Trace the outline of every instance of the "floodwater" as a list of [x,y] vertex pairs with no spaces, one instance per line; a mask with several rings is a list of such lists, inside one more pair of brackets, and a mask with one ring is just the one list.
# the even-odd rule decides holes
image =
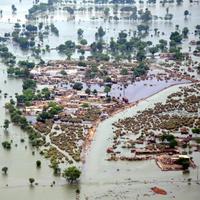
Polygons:
[[[162,172],[153,160],[149,161],[138,161],[134,162],[120,161],[106,161],[106,150],[110,145],[112,141],[112,132],[113,134],[112,124],[121,118],[129,117],[135,115],[137,111],[141,111],[147,108],[153,107],[154,103],[162,101],[165,102],[167,96],[173,92],[177,91],[180,86],[173,86],[141,102],[136,106],[130,109],[124,111],[104,121],[98,126],[95,137],[90,149],[87,154],[85,164],[83,167],[83,172],[81,188],[82,195],[88,196],[91,199],[106,199],[110,200],[119,199],[170,199],[183,200],[190,199],[197,200],[200,194],[199,189],[200,185],[196,184],[197,176],[197,169],[191,170],[190,175],[182,175],[182,172]],[[156,196],[149,190],[155,186],[159,186],[163,188],[168,192],[168,196]],[[193,156],[197,165],[199,165],[200,161],[198,153],[194,153]],[[187,179],[191,177],[194,182],[190,185],[187,184]]]
[[[81,199],[85,199],[87,196],[91,199],[104,199],[108,200],[121,199],[171,199],[184,200],[189,199],[194,200],[198,199],[200,194],[198,185],[194,182],[190,185],[187,184],[187,179],[192,178],[193,182],[196,178],[197,171],[192,170],[190,175],[184,175],[180,172],[161,172],[153,161],[129,162],[109,162],[105,161],[106,156],[105,152],[111,141],[112,137],[112,129],[111,124],[118,119],[133,115],[139,110],[153,105],[154,102],[162,101],[167,95],[177,90],[178,86],[173,87],[155,95],[138,104],[138,106],[123,112],[107,120],[100,124],[90,149],[87,153],[80,184],[81,190]],[[77,187],[68,185],[63,178],[56,177],[52,174],[52,170],[48,167],[49,161],[40,156],[39,152],[31,147],[28,143],[27,135],[18,128],[11,124],[7,133],[0,126],[0,143],[6,140],[13,140],[11,151],[4,150],[0,144],[0,169],[4,166],[8,166],[8,176],[0,175],[0,199],[11,200],[11,199],[32,200],[51,200],[55,199],[60,200],[68,199],[71,200],[75,199],[75,191]],[[44,45],[49,44],[53,48],[67,40],[77,41],[77,32],[78,28],[84,29],[84,36],[89,42],[93,42],[97,27],[102,26],[106,31],[105,41],[109,41],[110,37],[116,37],[117,33],[124,29],[132,31],[136,29],[137,22],[124,21],[114,22],[106,22],[101,19],[92,22],[85,13],[80,13],[75,21],[70,21],[63,12],[56,11],[54,18],[49,17],[49,20],[39,19],[39,21],[44,21],[46,24],[52,22],[57,26],[60,31],[60,36],[58,37],[52,35],[44,41]],[[190,4],[186,1],[183,6],[169,5],[169,11],[174,14],[174,23],[160,20],[150,23],[152,33],[155,27],[159,27],[160,32],[165,32],[164,39],[168,39],[170,31],[175,30],[175,25],[179,24],[181,30],[185,26],[189,26],[190,31],[193,32],[195,26],[199,23],[200,19],[199,4]],[[24,16],[32,5],[32,1],[28,0],[0,0],[0,7],[3,11],[3,16],[0,20],[0,35],[12,30],[14,23],[18,21],[25,22]],[[22,81],[19,79],[13,79],[7,78],[6,67],[0,64],[0,88],[3,92],[0,96],[0,125],[2,126],[5,118],[10,118],[5,111],[4,106],[5,102],[9,101],[10,96],[15,96],[15,93],[20,93],[22,89]],[[9,49],[16,55],[18,60],[27,58],[31,54],[28,52],[23,52],[11,42],[8,43]],[[169,194],[165,197],[157,196],[152,194],[149,189],[153,186],[160,186],[166,189]],[[133,95],[132,88],[127,88],[126,92],[135,98],[140,99],[140,91],[143,95],[143,83],[141,82]],[[156,15],[163,16],[167,6],[163,7],[158,5],[148,8]],[[44,60],[62,58],[54,51],[44,55]],[[192,33],[188,39],[183,42],[183,49],[187,50],[189,41],[196,37]],[[28,181],[32,177],[40,184],[31,189]],[[15,4],[17,8],[17,14],[13,16],[11,12],[11,4]],[[183,12],[187,9],[192,13],[187,20],[184,19]],[[37,170],[35,164],[36,160],[42,160],[42,168]],[[149,36],[145,39],[157,42],[161,37],[153,37]],[[193,155],[197,164],[199,164],[199,159],[197,155]],[[55,180],[56,184],[53,188],[49,185]],[[148,5],[144,4],[138,8],[144,8]],[[4,93],[8,93],[8,98],[4,98]],[[26,141],[23,143],[19,142],[22,138]],[[152,86],[147,85],[149,92]],[[34,150],[36,155],[31,155]]]
[[[0,73],[0,89],[2,90],[2,94],[0,96],[0,113],[1,111],[0,120],[0,143],[4,141],[13,141],[11,150],[7,150],[3,149],[2,145],[0,144],[0,171],[4,166],[8,166],[8,175],[4,175],[0,173],[0,199],[10,200],[13,199],[20,199],[25,200],[29,199],[33,200],[44,199],[44,200],[49,199],[74,199],[76,187],[74,186],[67,185],[65,179],[53,176],[53,171],[49,167],[49,161],[41,156],[38,151],[30,146],[28,142],[28,137],[26,133],[25,133],[17,127],[11,124],[6,133],[2,127],[5,119],[9,119],[8,113],[5,111],[4,104],[10,100],[10,96],[14,97],[16,93],[21,93],[22,85],[22,81],[18,79],[13,79],[7,78],[6,67],[1,64]],[[29,178],[33,178],[40,184],[34,188],[29,187]],[[36,161],[41,160],[43,166],[39,169],[36,168]],[[57,184],[53,187],[50,187],[50,186],[54,180]],[[8,97],[4,99],[4,93],[8,93]],[[25,143],[21,143],[21,139],[25,139]],[[34,150],[35,155],[31,155]],[[27,146],[27,149],[24,147]]]
[[[75,20],[71,20],[70,16],[63,11],[58,9],[55,12],[47,13],[38,18],[34,23],[42,22],[46,25],[52,23],[59,29],[59,37],[55,36],[54,34],[50,34],[48,38],[44,38],[43,47],[47,44],[52,48],[54,48],[68,40],[76,42],[78,41],[77,34],[77,30],[80,28],[84,30],[83,37],[88,40],[88,44],[90,44],[94,41],[95,37],[95,32],[97,32],[98,27],[101,25],[106,32],[106,34],[103,39],[108,42],[111,37],[117,38],[119,32],[122,30],[126,31],[128,34],[130,31],[130,37],[133,36],[133,31],[137,29],[138,21],[121,20],[117,21],[110,21],[102,19],[100,13],[94,11],[88,14],[87,12],[77,12]],[[172,4],[166,4],[164,7],[158,3],[155,5],[148,5],[145,3],[140,6],[137,1],[136,5],[138,6],[138,10],[148,8],[152,13],[152,15],[156,15],[163,18],[166,13],[166,8],[169,7],[169,13],[172,13],[174,16],[172,22],[159,19],[149,22],[150,33],[145,39],[157,44],[160,39],[165,39],[169,41],[169,37],[170,33],[176,29],[175,26],[179,24],[179,29],[180,33],[184,27],[188,27],[190,32],[189,37],[183,40],[182,47],[182,51],[188,51],[188,46],[190,41],[194,39],[198,40],[198,37],[194,35],[194,30],[196,25],[199,24],[200,18],[199,10],[200,4],[195,3],[191,4],[185,0],[181,6],[177,6],[176,3]],[[18,22],[21,23],[26,23],[24,15],[28,13],[28,9],[32,7],[32,1],[26,0],[22,0],[21,3],[17,0],[0,0],[0,6],[3,11],[3,16],[0,20],[0,35],[13,30],[14,23]],[[11,52],[12,52],[16,55],[18,59],[27,58],[32,54],[29,52],[22,52],[21,49],[10,41],[8,46]],[[43,55],[43,60],[49,60],[62,59],[67,58],[64,56],[57,53],[59,52],[52,50],[49,54],[48,52]],[[184,10],[188,9],[191,14],[186,20],[184,17]],[[11,5],[16,4],[17,11],[15,15],[12,14]],[[154,36],[154,28],[158,28],[160,32],[160,36]],[[77,58],[81,54],[75,53],[71,58]],[[94,16],[99,18],[96,20],[90,20]],[[78,3],[77,7],[81,7],[82,5]],[[85,56],[87,56],[89,52],[85,52]],[[48,20],[44,17],[48,15]],[[194,50],[194,46],[192,46],[192,50]],[[47,2],[44,0],[40,1],[43,2]],[[89,4],[88,7],[92,7]]]

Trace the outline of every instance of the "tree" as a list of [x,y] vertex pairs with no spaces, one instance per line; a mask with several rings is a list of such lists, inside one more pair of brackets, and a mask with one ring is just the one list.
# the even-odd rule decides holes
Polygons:
[[177,146],[177,142],[174,138],[173,140],[170,140],[169,143],[170,148],[175,148]]
[[81,39],[80,42],[81,45],[87,45],[87,40],[85,39]]
[[11,148],[11,142],[5,141],[1,143],[3,144],[2,145],[4,149],[10,150]]
[[36,87],[36,81],[31,79],[27,79],[23,81],[23,86],[22,84],[23,90],[30,89],[34,90]]
[[11,7],[12,9],[12,13],[14,13],[18,10],[17,9],[13,3]]
[[184,27],[182,31],[183,37],[186,38],[188,37],[189,29],[186,27]]
[[14,41],[17,42],[22,49],[28,49],[30,44],[27,38],[25,37],[16,37],[18,38],[13,38]]
[[107,86],[105,86],[104,91],[108,97],[108,93],[111,91],[111,87]]
[[73,89],[78,90],[82,90],[83,86],[84,85],[80,82],[76,82],[73,86]]
[[9,127],[10,121],[7,119],[6,120],[5,118],[3,127],[6,131]]
[[142,21],[146,22],[152,20],[152,16],[151,11],[148,10],[148,8],[146,8],[144,13],[143,11],[139,12],[140,13],[140,17]]
[[128,70],[126,68],[122,68],[120,72],[121,75],[128,75]]
[[36,163],[37,168],[40,168],[41,166],[41,161],[39,160],[37,160]]
[[95,89],[91,92],[95,95],[97,95],[98,91]]
[[169,12],[169,7],[167,7],[166,9],[166,13],[168,16]]
[[70,7],[66,7],[62,10],[65,10],[71,15],[75,14],[74,13],[74,9]]
[[57,37],[59,35],[59,31],[55,25],[53,24],[50,25],[51,32],[55,34]]
[[148,33],[149,27],[148,25],[141,24],[137,26],[138,32],[141,33],[143,31],[145,31],[146,35]]
[[78,36],[78,38],[82,38],[83,36],[83,32],[84,32],[80,27],[77,32]]
[[133,69],[133,75],[134,77],[138,77],[143,75],[146,74],[149,69],[149,68],[144,62],[140,62],[138,66],[137,67]]
[[145,50],[139,50],[136,55],[136,59],[139,61],[143,61],[146,57],[146,53]]
[[167,41],[163,39],[160,39],[159,41],[159,45],[158,45],[161,51],[163,52],[167,47]]
[[183,0],[176,0],[177,5],[178,5],[182,4]]
[[154,34],[157,35],[158,29],[159,28],[154,28]]
[[35,67],[35,63],[34,62],[30,62],[27,60],[21,60],[23,61],[19,61],[18,64],[19,67],[27,68],[31,69]]
[[150,54],[151,53],[153,58],[154,58],[154,54],[158,52],[158,48],[156,47],[153,47],[149,48],[149,50]]
[[110,7],[109,9],[108,7],[104,9],[104,15],[107,16],[109,15],[110,9]]
[[2,171],[6,176],[8,169],[8,167],[3,167],[2,170]]
[[181,43],[182,39],[182,35],[178,34],[180,33],[176,31],[174,32],[172,32],[170,36],[170,40],[175,42],[176,43]]
[[86,94],[90,95],[91,91],[88,87],[85,91]]
[[40,22],[38,26],[38,27],[40,31],[43,27],[43,22]]
[[184,12],[185,20],[189,14],[189,12],[190,11],[186,10]]
[[32,186],[35,181],[35,179],[33,178],[29,178],[29,182],[31,186]]
[[48,5],[51,5],[49,6],[53,5],[53,1],[55,0],[48,0]]
[[26,30],[30,32],[37,32],[37,26],[36,26],[29,24],[26,26]]
[[69,180],[69,183],[73,183],[75,181],[80,177],[81,173],[81,171],[74,166],[70,167],[68,167],[68,168],[64,170],[63,176],[65,177],[68,182]]
[[100,39],[101,38],[105,35],[105,32],[101,26],[98,28],[98,31],[97,33]]

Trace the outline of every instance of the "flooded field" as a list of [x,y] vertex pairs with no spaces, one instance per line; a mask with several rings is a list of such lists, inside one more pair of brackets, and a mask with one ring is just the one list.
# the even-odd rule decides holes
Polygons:
[[[77,11],[75,19],[71,19],[69,15],[64,11],[58,9],[53,12],[48,13],[38,18],[33,24],[40,22],[42,22],[46,25],[53,23],[59,30],[59,37],[55,36],[54,34],[50,34],[48,38],[44,38],[43,47],[47,44],[53,49],[57,47],[58,45],[63,43],[67,40],[71,40],[75,42],[78,40],[77,35],[77,30],[80,28],[84,30],[84,38],[86,38],[89,44],[93,42],[95,38],[95,33],[101,25],[106,32],[104,39],[107,43],[111,37],[116,38],[119,32],[123,30],[128,33],[130,32],[130,36],[132,36],[134,31],[137,30],[137,25],[140,23],[136,21],[125,20],[113,21],[103,20],[102,16],[99,12],[94,10],[94,8],[92,12],[81,11]],[[135,6],[138,6],[138,9],[144,9],[148,7],[152,14],[163,18],[166,11],[167,6],[171,14],[172,12],[174,16],[172,21],[167,21],[159,19],[147,23],[150,27],[150,34],[146,36],[144,40],[148,41],[149,40],[156,44],[161,38],[169,41],[169,37],[170,33],[176,29],[176,25],[178,25],[180,30],[185,26],[189,26],[190,33],[188,38],[183,41],[182,47],[183,51],[188,51],[188,46],[190,41],[197,38],[194,34],[195,27],[198,23],[200,18],[199,13],[199,4],[197,3],[190,4],[188,1],[184,1],[182,5],[178,6],[175,4],[166,4],[166,6],[162,6],[158,2],[156,5],[140,4],[139,5],[137,0]],[[31,8],[32,4],[28,0],[24,0],[20,2],[18,0],[14,0],[12,4],[15,4],[18,11],[14,16],[11,10],[11,1],[2,2],[1,7],[5,14],[0,20],[1,35],[12,30],[15,22],[26,23],[25,16],[28,12],[26,11]],[[10,41],[8,46],[11,52],[16,53],[17,59],[30,57],[30,52],[24,52],[17,46]],[[43,56],[44,60],[49,60],[63,59],[65,58],[56,51],[52,50],[50,53],[46,52]],[[184,17],[184,12],[187,8],[191,14],[186,20]],[[160,32],[160,36],[154,36],[154,29],[157,28]],[[77,58],[79,53],[75,53],[72,58]],[[77,8],[80,8],[84,4],[76,4]],[[95,16],[98,19],[92,20],[91,18]],[[88,7],[95,6],[89,4]],[[44,17],[48,15],[48,19]],[[194,46],[191,46],[193,51]],[[46,2],[45,0],[40,2]],[[86,51],[86,56],[88,53]]]

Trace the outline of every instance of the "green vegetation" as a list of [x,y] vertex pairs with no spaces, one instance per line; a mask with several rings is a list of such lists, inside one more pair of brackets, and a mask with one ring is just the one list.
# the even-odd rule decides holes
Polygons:
[[68,168],[64,170],[63,175],[67,180],[68,181],[70,182],[68,183],[73,183],[74,181],[78,181],[77,180],[80,176],[81,175],[81,171],[74,166],[70,167],[68,167]]
[[180,44],[182,40],[182,35],[179,34],[179,32],[175,31],[176,32],[172,32],[170,36],[170,38],[171,42],[169,43],[173,43],[174,42],[176,44]]
[[39,168],[41,167],[41,162],[42,161],[38,160],[36,162],[36,167]]
[[149,68],[145,63],[141,62],[137,67],[133,69],[133,73],[134,77],[138,77],[146,74],[149,69]]
[[200,134],[200,128],[195,127],[195,128],[192,129],[192,133],[199,134]]
[[33,17],[36,13],[43,12],[47,11],[49,7],[48,3],[41,3],[37,5],[33,5],[33,7],[29,9],[28,13],[29,11],[29,15],[28,18],[31,18],[32,15]]
[[0,45],[0,57],[3,63],[9,66],[11,66],[15,65],[16,61],[16,57],[11,53],[10,53],[8,49],[5,45],[1,44]]
[[189,168],[190,164],[190,160],[186,158],[181,158],[183,157],[179,158],[176,162],[177,164],[182,165],[183,169],[183,170],[187,170]]
[[43,108],[43,111],[38,115],[37,120],[37,121],[44,122],[48,119],[52,119],[52,118],[63,110],[63,107],[58,104],[55,102],[49,102],[48,106]]
[[66,41],[65,43],[58,46],[57,49],[59,52],[59,53],[67,55],[68,59],[70,59],[73,53],[74,51],[75,53],[75,47],[76,47],[74,42],[73,42],[70,40]]
[[35,180],[34,178],[29,178],[29,182],[32,187],[34,185],[32,184],[36,181]]
[[105,86],[104,91],[108,97],[108,93],[111,91],[111,87],[109,86]]
[[[22,114],[23,113],[12,104],[11,103],[7,103],[5,106],[5,108],[9,111],[11,119],[12,122],[17,125],[28,133],[30,142],[32,145],[33,146],[41,146],[44,142],[44,141],[40,134],[35,131],[30,125],[26,119]],[[10,143],[8,142],[4,143],[6,144],[1,144],[4,145],[9,146]]]
[[18,64],[19,67],[13,67],[13,66],[8,68],[7,71],[8,75],[18,77],[25,78],[26,76],[26,78],[30,76],[30,71],[33,67],[34,69],[35,64],[34,62],[30,62],[26,60],[22,61],[19,61]]
[[177,145],[178,144],[176,140],[174,135],[170,134],[163,134],[160,139],[162,139],[160,140],[164,142],[166,140],[169,144],[170,148],[175,148]]
[[5,118],[3,128],[6,130],[9,128],[10,122],[7,118],[6,120]]
[[37,90],[36,92],[36,81],[31,79],[25,79],[23,82],[23,94],[19,95],[16,95],[17,103],[17,105],[31,105],[33,100],[52,100],[51,93],[48,88],[43,88],[41,91]]
[[50,26],[52,34],[53,33],[57,36],[59,36],[59,31],[54,24],[51,24]]
[[79,82],[77,82],[73,85],[73,89],[78,90],[82,90],[83,86],[83,84]]
[[59,176],[61,173],[61,168],[59,167],[57,159],[54,157],[52,157],[51,160],[51,167],[53,170],[53,172],[55,176]]
[[11,142],[5,141],[1,143],[3,144],[2,145],[4,149],[10,150],[11,148]]
[[8,166],[7,168],[6,166],[2,168],[2,173],[3,171],[4,175],[7,175],[8,170]]

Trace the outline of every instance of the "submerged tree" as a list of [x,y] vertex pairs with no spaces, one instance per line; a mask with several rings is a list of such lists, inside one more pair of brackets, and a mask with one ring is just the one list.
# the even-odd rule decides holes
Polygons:
[[2,168],[2,172],[6,175],[8,170],[8,166],[7,168],[6,166]]
[[83,37],[83,32],[84,32],[80,27],[77,32],[77,34],[79,39]]
[[189,29],[186,27],[184,27],[182,31],[183,37],[186,38],[188,37]]
[[11,7],[12,9],[12,13],[14,13],[18,10],[17,9],[13,3]]
[[69,166],[66,170],[65,168],[63,175],[69,183],[73,183],[74,181],[78,181],[77,180],[80,176],[81,175],[81,171],[77,168],[74,166],[70,167]]
[[5,118],[3,127],[6,131],[9,127],[10,121],[7,119],[6,120]]
[[32,184],[36,181],[35,180],[34,178],[29,178],[29,182],[32,187],[34,185]]
[[189,14],[189,12],[190,11],[186,10],[184,12],[185,20]]
[[40,168],[41,166],[41,161],[39,160],[37,160],[36,163],[37,168]]

